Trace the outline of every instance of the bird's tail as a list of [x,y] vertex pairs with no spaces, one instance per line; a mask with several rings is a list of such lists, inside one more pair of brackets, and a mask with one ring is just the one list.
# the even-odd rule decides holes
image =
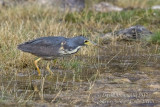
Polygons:
[[19,44],[17,47],[18,49],[25,52],[29,52],[29,47],[25,44]]

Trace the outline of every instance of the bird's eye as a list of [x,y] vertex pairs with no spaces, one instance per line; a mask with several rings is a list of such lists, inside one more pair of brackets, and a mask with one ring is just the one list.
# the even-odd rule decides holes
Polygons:
[[84,43],[87,43],[88,41],[89,40],[85,40]]

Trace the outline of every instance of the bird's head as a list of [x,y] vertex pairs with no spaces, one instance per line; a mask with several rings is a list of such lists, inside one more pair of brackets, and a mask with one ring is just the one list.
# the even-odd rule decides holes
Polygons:
[[77,36],[72,38],[75,44],[79,45],[80,46],[91,45],[95,44],[93,43],[85,37],[83,36]]

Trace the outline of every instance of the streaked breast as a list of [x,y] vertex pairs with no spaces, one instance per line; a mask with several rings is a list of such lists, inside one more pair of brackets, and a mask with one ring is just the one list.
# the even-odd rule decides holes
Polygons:
[[82,47],[80,46],[79,46],[74,49],[69,50],[67,49],[62,48],[64,47],[60,48],[59,53],[62,55],[74,54],[75,53]]

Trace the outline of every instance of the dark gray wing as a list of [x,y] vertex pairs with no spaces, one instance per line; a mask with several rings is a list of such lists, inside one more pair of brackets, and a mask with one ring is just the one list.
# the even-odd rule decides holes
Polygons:
[[67,39],[63,37],[42,37],[40,38],[26,42],[22,44],[18,45],[18,49],[19,49],[25,52],[28,52],[37,56],[42,57],[58,56],[58,51],[61,45],[61,42],[65,41]]

